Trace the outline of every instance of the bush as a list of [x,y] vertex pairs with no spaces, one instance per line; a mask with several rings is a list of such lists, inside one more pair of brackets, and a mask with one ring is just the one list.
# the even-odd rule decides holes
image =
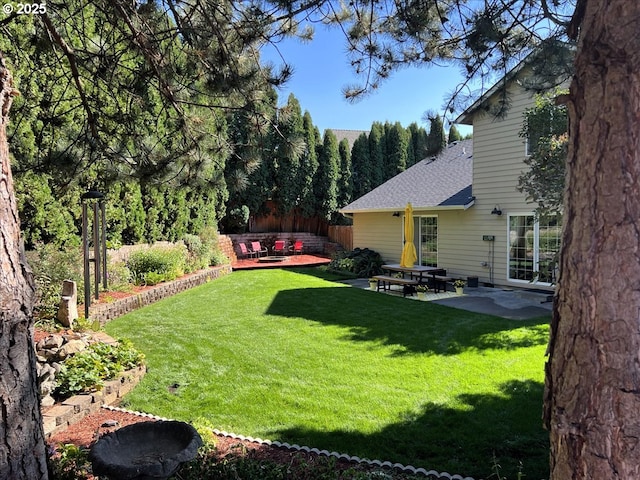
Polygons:
[[55,378],[58,384],[54,393],[59,398],[65,398],[79,393],[102,388],[104,380],[112,379],[121,372],[142,364],[144,355],[136,351],[129,340],[121,340],[117,346],[103,343],[94,343],[85,350],[69,358],[62,363],[61,369]]
[[132,275],[125,262],[119,262],[115,263],[109,262],[107,265],[108,289],[114,291],[126,291],[131,289]]
[[53,245],[37,244],[35,250],[26,253],[27,260],[33,271],[36,285],[36,299],[34,309],[34,317],[39,320],[55,320],[61,297],[62,283],[66,279],[76,281],[78,293],[84,290],[82,251],[78,248],[69,248],[62,251]]
[[[150,281],[157,283],[161,281],[168,281],[173,280],[180,276],[184,273],[187,255],[185,246],[175,246],[171,247],[153,247],[146,249],[133,252],[126,263],[131,273],[133,281],[137,285],[143,285]],[[152,271],[155,275],[148,276]]]
[[185,245],[187,250],[186,266],[185,271],[189,272],[202,269],[209,266],[211,257],[211,246],[203,242],[199,236],[188,234],[182,239]]
[[361,278],[365,278],[383,273],[381,267],[383,263],[382,257],[376,252],[367,248],[362,249],[357,248],[348,252],[343,252],[334,257],[330,263],[329,268],[336,271],[346,271],[354,274]]

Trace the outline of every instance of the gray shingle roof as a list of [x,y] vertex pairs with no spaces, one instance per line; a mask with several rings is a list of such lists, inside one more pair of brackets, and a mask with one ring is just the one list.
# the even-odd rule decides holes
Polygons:
[[414,210],[421,209],[448,208],[464,208],[470,206],[473,201],[471,189],[473,159],[472,140],[463,140],[450,145],[435,159],[424,159],[341,209],[341,213],[348,213],[402,210],[406,206],[407,202],[411,202]]
[[337,139],[338,143],[343,139],[347,139],[350,149],[352,148],[355,141],[360,135],[364,133],[368,136],[370,132],[362,130],[349,130],[329,129],[333,132]]

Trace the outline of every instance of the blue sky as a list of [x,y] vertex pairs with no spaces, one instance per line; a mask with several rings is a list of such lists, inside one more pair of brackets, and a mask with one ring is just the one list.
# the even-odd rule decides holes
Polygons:
[[[428,125],[423,123],[422,118],[425,111],[435,111],[441,114],[445,99],[462,80],[462,76],[457,67],[406,68],[395,72],[372,93],[356,103],[351,103],[344,99],[342,93],[344,86],[360,82],[348,63],[342,33],[334,29],[330,30],[319,24],[312,42],[302,43],[297,40],[288,40],[279,45],[280,53],[294,69],[293,78],[278,92],[280,105],[285,103],[290,93],[294,93],[301,105],[302,111],[308,110],[315,124],[322,134],[326,128],[338,129],[369,130],[374,121],[400,122],[405,128],[414,121],[428,130]],[[261,53],[261,59],[281,64],[281,59],[272,47],[266,47]],[[459,131],[464,134],[471,132],[470,127],[458,126]]]

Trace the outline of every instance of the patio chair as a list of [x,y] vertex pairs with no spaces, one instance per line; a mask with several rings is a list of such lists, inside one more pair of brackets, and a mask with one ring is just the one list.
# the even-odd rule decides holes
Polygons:
[[248,249],[245,243],[238,243],[240,250],[240,256],[243,258],[252,257],[254,253],[253,251]]
[[268,255],[268,250],[265,246],[264,248],[259,241],[255,241],[251,243],[253,252],[255,253],[257,257],[258,257],[262,256],[262,252]]
[[276,254],[285,255],[287,250],[286,249],[286,242],[283,240],[276,240],[273,248],[274,254]]
[[289,251],[293,253],[294,255],[297,254],[302,254],[303,246],[303,242],[301,241],[295,241],[293,245],[289,247]]

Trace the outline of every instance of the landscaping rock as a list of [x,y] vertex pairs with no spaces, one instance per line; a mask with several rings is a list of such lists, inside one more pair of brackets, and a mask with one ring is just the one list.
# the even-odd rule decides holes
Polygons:
[[76,282],[69,280],[64,280],[63,282],[61,299],[57,316],[58,321],[65,327],[72,327],[74,320],[78,319],[77,300],[77,289]]
[[64,344],[58,351],[57,357],[62,360],[70,355],[76,354],[86,349],[88,343],[80,339],[73,339]]

